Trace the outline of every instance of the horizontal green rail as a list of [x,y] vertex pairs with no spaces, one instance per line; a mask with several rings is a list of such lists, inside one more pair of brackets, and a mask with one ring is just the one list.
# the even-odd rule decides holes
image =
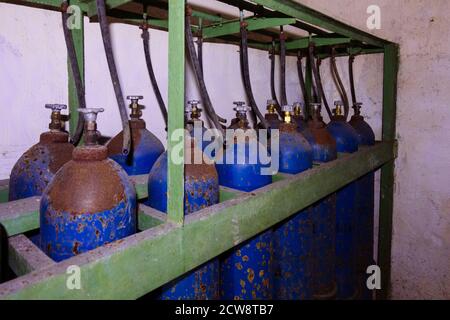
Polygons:
[[336,33],[346,37],[379,47],[383,47],[390,42],[353,27],[331,17],[325,15],[300,3],[288,0],[252,0],[252,2],[266,7],[284,14],[291,16],[300,20]]
[[[0,299],[130,299],[137,298],[189,271],[294,214],[367,173],[394,159],[396,155],[396,143],[386,143],[364,148],[354,154],[341,156],[339,159],[277,182],[251,193],[240,195],[236,198],[200,211],[186,217],[184,226],[172,224],[167,222],[124,239],[67,260],[39,271],[34,271],[26,275],[0,285]],[[75,264],[81,268],[81,290],[68,290],[66,286],[67,276],[67,268]]]
[[[203,38],[205,39],[218,37],[228,35],[235,34],[240,32],[240,21],[229,21],[221,24],[215,25],[207,26],[203,28]],[[254,31],[263,29],[272,28],[280,26],[292,24],[297,21],[293,18],[249,18],[244,20],[248,23],[247,29],[250,31]]]
[[[32,197],[18,201],[0,203],[0,221],[4,226],[9,236],[12,236],[38,229],[39,227],[39,211],[40,197]],[[144,230],[150,228],[159,224],[165,220],[165,215],[143,205],[140,205],[139,209],[138,220],[139,229]],[[144,199],[148,197],[146,177],[148,175],[144,175],[137,178],[133,177],[137,192],[138,199]],[[223,202],[237,197],[242,192],[224,187],[221,187],[220,192],[220,201]]]

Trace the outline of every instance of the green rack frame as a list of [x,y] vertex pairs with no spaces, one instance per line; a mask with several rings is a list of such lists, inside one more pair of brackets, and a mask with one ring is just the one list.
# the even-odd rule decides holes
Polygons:
[[[294,214],[369,172],[381,169],[378,250],[378,264],[381,269],[381,290],[377,290],[376,299],[388,299],[390,280],[394,175],[394,163],[397,156],[396,125],[396,100],[399,46],[391,41],[384,40],[345,24],[299,3],[288,0],[218,0],[256,13],[255,17],[247,18],[251,32],[270,34],[273,27],[291,25],[309,32],[311,36],[287,41],[288,52],[296,54],[296,50],[308,47],[311,40],[319,47],[339,46],[338,55],[384,53],[382,128],[382,140],[372,147],[365,147],[352,155],[339,155],[338,159],[297,175],[277,175],[271,185],[248,193],[221,187],[220,203],[184,218],[183,212],[184,184],[184,165],[170,161],[172,151],[179,142],[168,139],[169,164],[168,183],[168,215],[142,205],[138,208],[139,233],[61,262],[56,263],[44,255],[23,233],[39,228],[39,198],[35,197],[7,203],[8,181],[0,181],[0,220],[9,236],[8,263],[18,277],[0,285],[0,299],[134,299],[146,294]],[[168,138],[176,129],[184,127],[185,67],[185,0],[156,1],[148,0],[149,7],[156,4],[168,12],[168,19],[149,18],[150,26],[169,31],[169,57]],[[207,10],[194,8],[193,16],[205,23],[201,28],[205,41],[218,41],[234,44],[239,40],[232,36],[238,32],[236,19],[226,19]],[[141,24],[140,15],[125,9],[112,14],[113,10],[133,2],[128,0],[105,0],[110,14],[126,23]],[[0,0],[5,2],[58,11],[62,1],[52,0]],[[81,73],[84,79],[84,23],[81,28],[72,30]],[[69,67],[69,107],[72,115],[70,129],[75,128],[78,103],[73,79]],[[96,3],[91,0],[72,0],[70,5],[78,5],[85,17],[96,18]],[[81,290],[68,290],[67,282],[71,274],[68,268],[75,265],[80,268]],[[133,177],[139,198],[147,197],[146,176]],[[253,41],[251,47],[269,51],[271,42]],[[328,55],[324,49],[323,58]]]

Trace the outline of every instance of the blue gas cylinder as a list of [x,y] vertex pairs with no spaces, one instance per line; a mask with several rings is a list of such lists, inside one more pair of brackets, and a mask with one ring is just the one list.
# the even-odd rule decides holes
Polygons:
[[[356,281],[356,260],[357,244],[356,221],[357,214],[356,207],[357,184],[353,182],[344,187],[337,192],[336,197],[336,265],[337,299],[348,299],[355,298],[357,294]],[[336,140],[338,152],[345,153],[352,153],[357,151],[359,143],[358,136],[355,130],[346,121],[341,112],[342,103],[338,101],[335,104],[334,115],[326,128]]]
[[[218,259],[214,259],[163,286],[160,299],[167,300],[207,300],[218,299],[219,295],[219,264]],[[214,165],[207,164],[202,160],[200,164],[185,163],[185,176],[184,191],[185,195],[184,206],[184,213],[187,215],[218,203],[219,201],[219,186],[217,172]],[[159,158],[156,162],[149,175],[148,186],[148,191],[149,197],[145,204],[162,212],[167,212],[167,170],[168,159],[166,150]],[[192,139],[186,136],[185,154],[191,153],[191,159],[194,159],[194,155],[196,144]]]
[[[243,243],[224,254],[221,258],[220,281],[220,291],[222,299],[237,299],[241,300],[258,299],[271,299],[273,295],[272,252],[272,232],[270,229]],[[256,145],[257,149],[267,153],[265,147],[257,140],[256,133],[249,131],[248,122],[244,121],[238,121],[240,130],[236,131],[236,139],[229,141],[222,156],[218,157],[216,167],[218,172],[220,185],[247,192],[252,191],[272,183],[272,176],[262,174],[263,165],[258,156],[255,163],[251,163],[250,145]],[[241,101],[235,109],[241,120],[245,118],[248,109]],[[239,137],[240,135],[245,136],[247,131],[249,139]],[[233,159],[232,163],[227,162],[226,159]]]
[[[358,245],[356,263],[357,261],[358,286],[361,299],[373,299],[372,291],[368,289],[366,283],[367,277],[366,270],[368,266],[375,264],[374,259],[374,172],[370,172],[356,181],[357,187],[357,197],[356,201],[357,213],[357,241]],[[362,103],[357,103],[353,106],[354,114],[349,123],[356,131],[358,135],[360,145],[365,146],[371,146],[375,144],[375,136],[373,130],[360,113]]]
[[72,158],[73,145],[69,141],[69,134],[62,130],[61,110],[66,109],[67,105],[55,104],[48,104],[44,107],[52,109],[51,122],[49,126],[50,131],[41,134],[40,141],[24,153],[16,163],[11,171],[9,185],[9,201],[12,201],[34,196],[41,196],[43,191],[59,169]]
[[72,160],[65,164],[57,173],[42,195],[40,206],[40,242],[42,250],[48,254],[53,260],[60,261],[128,236],[136,232],[136,195],[134,187],[124,170],[113,161],[107,158],[107,148],[97,144],[98,131],[96,129],[96,115],[104,109],[88,109],[78,109],[84,114],[85,120],[84,146],[74,148]]
[[[335,246],[336,224],[336,196],[333,194],[321,200],[311,206],[313,227],[313,293],[315,299],[330,299],[334,297],[336,291],[335,268]],[[336,142],[327,129],[320,112],[321,107],[321,103],[311,103],[311,117],[308,123],[308,127],[314,138],[312,145],[313,151],[313,161],[319,163],[325,163],[337,159],[337,151]]]
[[153,165],[158,158],[164,151],[164,147],[160,140],[156,136],[146,129],[146,125],[145,120],[141,119],[143,106],[138,103],[142,96],[130,96],[126,97],[131,101],[130,107],[132,111],[130,116],[131,120],[129,122],[132,142],[130,154],[126,155],[122,155],[123,132],[121,132],[109,141],[107,145],[109,157],[115,161],[126,171],[128,175],[140,175],[149,173]]
[[[274,227],[273,244],[274,296],[275,299],[285,300],[312,299],[313,294],[312,289],[312,246],[313,226],[311,218],[311,210],[307,209],[297,213],[292,217]],[[283,106],[283,112],[287,112],[284,121],[279,127],[279,171],[283,173],[293,174],[297,174],[309,169],[312,167],[312,148],[302,134],[298,132],[296,124],[291,122],[292,106]]]

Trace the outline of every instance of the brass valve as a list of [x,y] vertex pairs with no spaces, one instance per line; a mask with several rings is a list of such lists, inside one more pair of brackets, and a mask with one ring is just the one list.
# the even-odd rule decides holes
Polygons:
[[130,100],[131,102],[129,106],[131,110],[130,118],[133,119],[140,119],[142,115],[142,111],[140,110],[144,109],[144,106],[139,104],[139,100],[143,99],[145,97],[141,96],[127,96],[127,100]]
[[192,120],[196,120],[200,119],[201,115],[202,109],[197,106],[200,104],[200,101],[196,100],[190,100],[187,105],[185,109],[185,112],[188,117],[189,115]]
[[334,115],[337,116],[341,116],[343,115],[342,110],[342,105],[343,105],[341,101],[335,101],[334,104],[335,105],[335,109],[333,111]]
[[293,104],[293,108],[294,114],[295,116],[300,117],[302,115],[302,111],[303,105],[301,102],[296,102]]
[[53,130],[57,131],[61,131],[63,124],[63,115],[61,115],[61,110],[67,109],[67,105],[61,104],[47,104],[46,103],[45,108],[50,109],[52,110],[51,117],[51,121],[49,125],[49,129],[53,131]]
[[291,123],[291,115],[293,110],[292,106],[288,105],[286,105],[282,107],[282,111],[284,115],[284,122],[288,124]]
[[268,114],[274,114],[276,111],[276,104],[277,104],[275,100],[268,100],[267,103],[267,108]]

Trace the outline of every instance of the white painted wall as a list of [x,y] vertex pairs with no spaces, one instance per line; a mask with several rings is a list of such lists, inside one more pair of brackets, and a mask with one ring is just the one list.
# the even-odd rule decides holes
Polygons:
[[[382,28],[373,33],[401,44],[401,64],[399,81],[398,118],[399,158],[397,162],[394,222],[393,273],[393,298],[450,298],[450,280],[447,273],[450,268],[450,172],[450,113],[446,107],[450,97],[447,82],[450,66],[449,22],[445,15],[450,10],[450,3],[444,0],[426,1],[419,0],[401,1],[376,0],[382,10]],[[14,163],[24,151],[38,140],[39,134],[47,128],[49,113],[42,108],[46,102],[67,102],[66,52],[58,13],[0,3],[0,179],[7,178]],[[144,117],[149,127],[161,140],[165,140],[164,125],[148,79],[139,31],[136,27],[116,24],[111,26],[116,58],[124,94],[144,94],[144,103],[147,107]],[[86,19],[86,93],[88,106],[98,106],[106,109],[99,121],[99,128],[105,135],[113,135],[120,130],[120,121],[97,24],[90,24]],[[206,44],[204,54],[205,78],[214,104],[221,114],[229,119],[233,116],[232,101],[245,98],[239,71],[238,50],[236,46]],[[366,105],[365,114],[379,138],[381,133],[382,55],[374,55],[356,59],[355,68],[358,96]],[[351,1],[302,0],[302,2],[362,29],[366,29],[366,7],[374,3],[370,0]],[[269,79],[269,61],[267,52],[250,50],[251,77],[257,101],[262,109],[270,94]],[[152,54],[155,69],[162,93],[167,102],[167,33],[151,30]],[[288,98],[291,103],[301,97],[295,67],[296,59],[288,59]],[[321,70],[330,102],[338,97],[328,76],[329,64],[325,61]],[[187,98],[199,98],[192,75],[187,73]],[[346,82],[346,59],[339,59],[339,68]],[[221,4],[220,11],[228,12],[231,8]],[[212,0],[195,0],[196,3],[209,4]]]

